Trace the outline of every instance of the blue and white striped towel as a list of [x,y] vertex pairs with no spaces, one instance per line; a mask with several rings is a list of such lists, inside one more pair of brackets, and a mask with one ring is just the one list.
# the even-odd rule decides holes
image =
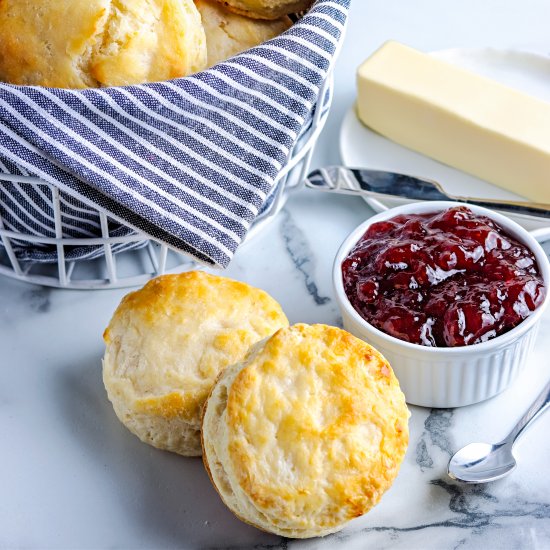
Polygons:
[[[79,90],[51,89],[0,84],[0,170],[14,174],[32,174],[62,189],[64,236],[76,237],[99,236],[98,208],[121,224],[111,229],[111,235],[123,235],[135,230],[205,262],[225,267],[267,199],[299,135],[308,123],[343,36],[350,0],[317,0],[311,10],[284,34],[208,70],[172,81],[119,88]],[[11,231],[55,236],[51,198],[45,191],[22,184],[0,187],[0,222]],[[16,250],[21,260],[55,261],[55,250],[19,242]],[[68,260],[84,256],[76,248],[72,258],[69,251]]]

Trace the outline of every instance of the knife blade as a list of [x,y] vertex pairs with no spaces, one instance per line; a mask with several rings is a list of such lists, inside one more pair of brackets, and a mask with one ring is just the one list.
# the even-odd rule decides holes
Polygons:
[[393,172],[358,168],[349,168],[342,166],[329,166],[313,170],[305,180],[305,186],[310,189],[377,198],[401,198],[420,201],[440,200],[453,201],[495,209],[505,212],[550,219],[550,204],[518,201],[467,197],[450,194],[436,181]]

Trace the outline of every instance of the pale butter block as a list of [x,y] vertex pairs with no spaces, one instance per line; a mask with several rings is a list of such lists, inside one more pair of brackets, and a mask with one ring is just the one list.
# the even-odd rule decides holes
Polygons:
[[535,201],[550,204],[550,104],[486,78],[451,65],[396,42],[387,42],[358,68],[358,92],[357,109],[360,120],[374,130],[398,143]]

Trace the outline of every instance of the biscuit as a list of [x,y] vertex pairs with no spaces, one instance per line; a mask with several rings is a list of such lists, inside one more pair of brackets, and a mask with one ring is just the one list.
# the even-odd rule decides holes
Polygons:
[[230,11],[252,18],[273,20],[281,17],[285,15],[297,13],[301,12],[310,6],[314,0],[216,0],[227,7]]
[[205,31],[207,44],[208,66],[211,66],[268,40],[287,30],[292,24],[291,19],[286,16],[272,21],[253,19],[229,11],[220,3],[215,0],[195,0],[196,6],[201,14],[203,25]]
[[241,519],[263,530],[287,537],[302,538],[325,535],[340,530],[348,521],[365,513],[377,503],[396,477],[408,444],[408,411],[403,394],[389,364],[374,348],[343,330],[329,326],[301,324],[279,330],[271,337],[255,345],[243,361],[226,369],[219,377],[205,405],[202,428],[203,460],[213,483],[226,505]]
[[78,88],[128,85],[180,77],[203,69],[206,65],[206,42],[200,16],[192,0],[2,0],[0,6],[0,80],[15,84],[67,88]]
[[280,305],[265,292],[244,283],[198,271],[158,277],[146,284],[143,288],[124,297],[104,333],[106,349],[103,361],[103,380],[110,400],[118,417],[125,426],[143,441],[156,447],[188,456],[201,455],[200,431],[201,409],[219,372],[242,358],[251,345],[289,324]]

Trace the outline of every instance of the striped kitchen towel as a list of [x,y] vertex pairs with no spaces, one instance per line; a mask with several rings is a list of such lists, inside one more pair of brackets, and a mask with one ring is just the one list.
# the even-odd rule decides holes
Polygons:
[[[120,224],[110,228],[110,235],[123,235],[136,231],[206,263],[225,267],[269,197],[297,139],[310,122],[323,83],[332,66],[343,37],[350,0],[317,0],[308,13],[284,34],[205,71],[181,79],[129,87],[77,90],[51,89],[0,84],[0,170],[14,174],[37,176],[61,190],[63,234],[70,237],[100,236],[97,208]],[[0,184],[0,224],[14,232],[55,236],[52,202],[48,189],[21,184]],[[15,249],[21,260],[56,261],[55,249],[14,240]],[[89,257],[77,248],[66,259]]]

